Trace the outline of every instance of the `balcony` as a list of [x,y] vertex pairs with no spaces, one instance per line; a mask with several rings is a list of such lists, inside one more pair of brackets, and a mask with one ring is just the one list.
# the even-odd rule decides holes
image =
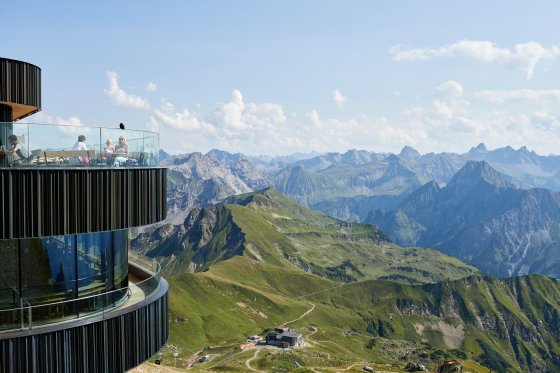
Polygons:
[[[13,135],[17,136],[17,140],[23,151],[16,154],[12,150],[15,146],[7,139],[0,139],[2,143],[0,147],[0,167],[136,167],[150,167],[159,165],[159,134],[147,131],[133,130],[122,130],[118,128],[89,127],[83,126],[24,123],[10,123],[0,122],[0,128],[4,126],[13,129]],[[80,136],[86,137],[79,149],[74,146]]]
[[168,284],[159,274],[161,267],[155,262],[134,257],[129,264],[129,275],[131,279],[128,287],[111,292],[107,292],[63,302],[52,302],[34,306],[24,305],[15,309],[0,311],[0,324],[4,330],[0,332],[0,372],[35,372],[39,371],[60,372],[124,372],[138,365],[156,353],[166,342],[168,337],[167,298]]

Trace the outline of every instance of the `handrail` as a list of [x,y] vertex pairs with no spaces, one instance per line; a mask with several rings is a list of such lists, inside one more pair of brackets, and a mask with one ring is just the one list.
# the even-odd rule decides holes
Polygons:
[[[0,328],[3,326],[1,318],[3,314],[8,314],[13,313],[19,315],[19,320],[14,320],[13,325],[17,324],[19,327],[0,329],[0,333],[9,332],[16,330],[29,330],[35,327],[65,321],[70,317],[74,320],[83,319],[94,317],[112,310],[120,306],[133,295],[133,286],[142,290],[144,300],[155,291],[160,282],[161,264],[155,260],[151,260],[155,265],[155,272],[151,272],[151,276],[135,284],[132,284],[126,287],[105,292],[68,300],[32,305],[23,297],[20,297],[20,302],[29,304],[28,305],[15,308],[5,309],[0,310]],[[55,307],[69,307],[66,305],[71,305],[70,310],[75,311],[68,315],[58,313],[54,318],[49,314],[47,320],[41,320],[40,316],[36,317],[40,310],[48,310]],[[80,310],[79,306],[90,301],[95,303],[95,299],[101,299],[103,303],[102,307],[92,310]],[[121,293],[124,295],[112,300],[108,305],[104,303],[116,293]],[[33,322],[34,319],[39,321]]]

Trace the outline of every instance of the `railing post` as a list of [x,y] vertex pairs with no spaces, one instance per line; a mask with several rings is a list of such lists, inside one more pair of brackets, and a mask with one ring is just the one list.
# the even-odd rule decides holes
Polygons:
[[23,299],[20,295],[20,317],[21,329],[24,329],[25,325],[24,324],[24,312],[23,303]]
[[32,308],[30,304],[28,308],[29,325],[29,329],[32,329],[33,326],[32,321]]

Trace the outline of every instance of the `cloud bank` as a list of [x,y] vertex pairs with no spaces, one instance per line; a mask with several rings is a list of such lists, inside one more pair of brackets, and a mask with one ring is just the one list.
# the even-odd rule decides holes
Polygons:
[[534,41],[516,44],[513,49],[499,47],[489,41],[469,40],[465,40],[435,48],[407,48],[400,45],[396,45],[390,48],[389,52],[395,61],[425,61],[444,58],[466,58],[488,63],[499,63],[510,64],[521,68],[526,79],[530,79],[534,72],[536,66],[540,61],[554,59],[560,55],[560,45],[555,45],[548,48],[543,47],[540,43]]

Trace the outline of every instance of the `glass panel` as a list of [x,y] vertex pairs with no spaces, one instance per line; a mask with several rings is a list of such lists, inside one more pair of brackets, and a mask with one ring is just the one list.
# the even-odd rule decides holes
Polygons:
[[86,234],[78,235],[77,242],[77,255],[78,281],[78,291],[79,297],[82,297],[106,291],[107,259],[106,261],[106,247],[110,245],[109,236],[110,238],[110,232],[106,233],[92,234]]
[[[138,283],[130,289],[128,285],[128,230],[121,230],[91,234],[73,235],[16,240],[0,240],[0,259],[4,267],[0,274],[0,303],[0,330],[6,330],[29,327],[74,319],[107,310],[126,301],[131,292],[142,290],[143,296],[147,296],[159,286],[159,264],[148,258],[133,255],[133,260],[149,271],[153,272],[152,276]],[[132,298],[138,300],[139,293]]]
[[60,301],[75,298],[75,284],[76,276],[74,260],[75,256],[74,236],[57,236],[39,239],[39,238],[20,240],[21,248],[21,266],[22,296],[31,304],[36,304]]
[[[0,133],[4,140],[2,144],[7,152],[0,149],[0,167],[29,165],[36,166],[46,165],[53,166],[81,166],[98,167],[117,166],[124,167],[147,166],[157,166],[159,162],[159,135],[151,132],[136,130],[121,130],[117,128],[104,128],[69,125],[29,124],[19,122],[15,124],[9,123],[0,123],[6,130]],[[10,134],[15,134],[24,151],[25,157],[21,162],[15,162],[19,157],[13,155],[9,152],[13,146],[7,139]],[[87,156],[78,155],[70,153],[76,150],[87,151]]]
[[115,270],[114,277],[114,284],[115,288],[123,288],[128,286],[128,259],[127,255],[128,251],[128,230],[123,230],[114,232],[114,266]]

